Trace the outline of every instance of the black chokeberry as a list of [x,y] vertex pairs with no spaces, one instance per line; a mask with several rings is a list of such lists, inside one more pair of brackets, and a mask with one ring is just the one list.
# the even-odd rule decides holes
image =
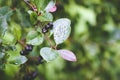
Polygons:
[[27,45],[25,48],[26,51],[32,51],[33,47],[33,45]]
[[50,27],[50,25],[45,25],[45,29],[49,29]]
[[53,23],[51,22],[49,22],[48,25],[53,26]]
[[33,80],[31,75],[28,74],[23,76],[23,80]]
[[38,73],[39,72],[34,71],[32,72],[27,74],[23,76],[23,80],[33,80],[37,77]]
[[34,79],[36,76],[37,78],[38,72],[35,71],[31,73],[32,78]]
[[36,65],[42,64],[43,63],[43,59],[40,55],[39,57],[37,57]]
[[43,28],[42,31],[42,33],[47,33],[49,31],[47,29]]
[[46,25],[45,24],[45,29],[52,29],[53,28],[53,24],[54,23],[50,22]]
[[20,54],[23,55],[28,55],[30,53],[28,51],[24,50],[20,51]]
[[40,55],[38,58],[38,62],[41,63],[43,62],[43,59]]

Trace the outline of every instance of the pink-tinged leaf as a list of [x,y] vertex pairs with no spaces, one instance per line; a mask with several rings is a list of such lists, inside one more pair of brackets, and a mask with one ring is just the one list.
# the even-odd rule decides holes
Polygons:
[[56,6],[52,6],[54,7],[50,9],[49,12],[54,12],[58,9],[57,8]]
[[50,1],[46,7],[45,10],[47,12],[55,12],[57,8],[56,9],[55,2],[54,1]]
[[58,50],[59,53],[62,58],[69,61],[73,61],[73,62],[77,61],[76,57],[74,53],[68,50]]

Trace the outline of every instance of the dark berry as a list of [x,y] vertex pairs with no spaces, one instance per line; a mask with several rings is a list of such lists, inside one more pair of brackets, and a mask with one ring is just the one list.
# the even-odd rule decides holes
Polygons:
[[53,26],[53,23],[51,22],[49,22],[48,25]]
[[41,63],[42,63],[43,58],[40,56],[38,58],[38,62]]
[[23,80],[33,80],[37,77],[38,73],[39,72],[34,71],[32,72],[27,74],[23,76]]
[[28,51],[24,50],[20,51],[20,54],[23,55],[28,55],[30,53]]
[[34,79],[36,76],[37,78],[38,72],[35,71],[31,73],[32,78]]
[[33,47],[33,45],[27,45],[25,48],[26,51],[32,51]]
[[32,80],[32,76],[28,74],[23,76],[23,80]]
[[40,55],[39,57],[37,57],[36,65],[42,64],[43,63],[43,59]]
[[50,22],[47,24],[51,27],[48,28],[52,29],[53,28],[53,24],[54,23]]
[[42,31],[42,33],[47,33],[49,31],[47,29],[43,28]]
[[49,29],[50,27],[50,25],[45,25],[45,29]]

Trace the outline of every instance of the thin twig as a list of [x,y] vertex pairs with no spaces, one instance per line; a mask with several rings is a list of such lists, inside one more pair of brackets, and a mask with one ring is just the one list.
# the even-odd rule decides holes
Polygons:
[[22,41],[24,40],[19,40],[18,43],[22,45],[24,47],[28,46]]
[[37,11],[36,6],[35,6],[31,4],[30,4],[29,0],[24,0],[36,13]]

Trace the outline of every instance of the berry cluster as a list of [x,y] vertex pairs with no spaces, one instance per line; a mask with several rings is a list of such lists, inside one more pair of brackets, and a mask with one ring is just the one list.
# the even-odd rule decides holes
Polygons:
[[42,34],[43,32],[44,34],[48,32],[48,29],[52,29],[53,28],[53,24],[54,23],[50,22],[46,25],[45,26],[42,30]]
[[34,71],[30,73],[23,76],[23,80],[33,80],[37,77],[38,73],[39,72]]
[[43,63],[44,61],[42,57],[40,56],[36,56],[34,57],[29,57],[29,58],[27,62],[28,65],[32,65],[30,64],[34,65],[38,65]]
[[36,63],[34,64],[38,65],[43,63],[44,62],[42,57],[40,55],[37,59]]
[[20,51],[20,54],[23,55],[28,55],[31,50],[32,52],[33,46],[34,45],[27,45],[24,50]]

